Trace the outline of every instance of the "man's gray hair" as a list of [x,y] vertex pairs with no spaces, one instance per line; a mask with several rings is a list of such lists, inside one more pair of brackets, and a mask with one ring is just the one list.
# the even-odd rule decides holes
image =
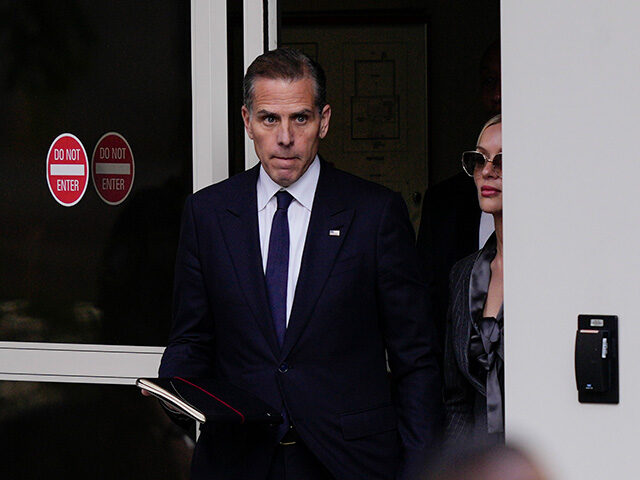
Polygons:
[[252,105],[254,97],[255,81],[258,78],[278,79],[294,81],[308,77],[312,79],[314,86],[314,102],[320,113],[326,104],[326,76],[321,66],[307,55],[297,50],[286,48],[279,48],[265,53],[257,57],[248,68],[243,81],[243,102],[247,109],[252,113]]

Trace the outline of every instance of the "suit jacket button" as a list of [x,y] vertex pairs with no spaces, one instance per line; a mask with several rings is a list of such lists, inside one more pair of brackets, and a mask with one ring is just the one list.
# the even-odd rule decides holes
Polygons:
[[289,366],[285,363],[284,363],[279,366],[278,371],[281,373],[285,373],[289,370]]

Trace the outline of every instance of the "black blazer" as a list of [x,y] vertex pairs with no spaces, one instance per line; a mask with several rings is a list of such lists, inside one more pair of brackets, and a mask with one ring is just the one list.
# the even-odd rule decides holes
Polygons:
[[448,443],[459,444],[470,442],[477,444],[489,444],[503,441],[504,433],[488,434],[487,422],[486,384],[471,373],[469,350],[471,337],[474,332],[471,308],[481,309],[487,294],[479,289],[474,293],[476,306],[471,307],[470,289],[472,273],[476,264],[485,250],[491,256],[491,249],[495,250],[495,235],[487,243],[484,248],[456,263],[451,270],[449,289],[449,306],[448,310],[444,365],[444,397],[446,413],[446,435]]
[[472,326],[469,304],[469,288],[471,272],[474,264],[480,253],[479,251],[466,257],[455,264],[450,274],[449,295],[450,301],[447,316],[447,324],[444,363],[443,367],[444,377],[444,394],[446,414],[446,436],[448,440],[455,443],[464,441],[473,435],[475,425],[474,410],[476,391],[484,394],[485,386],[470,374],[468,349]]
[[[426,289],[418,264],[407,210],[400,196],[382,187],[340,171],[322,162],[291,315],[282,348],[279,348],[268,305],[259,242],[256,195],[257,167],[194,194],[186,202],[176,265],[173,330],[160,367],[160,376],[205,376],[231,380],[281,411],[285,407],[303,442],[337,479],[381,479],[404,478],[422,462],[427,448],[433,445],[441,420],[441,389],[434,329],[428,317]],[[206,425],[195,448],[192,470],[193,478],[265,479],[276,444],[276,430],[267,427]],[[385,350],[392,374],[387,375]],[[330,230],[340,230],[340,236],[329,235]]]

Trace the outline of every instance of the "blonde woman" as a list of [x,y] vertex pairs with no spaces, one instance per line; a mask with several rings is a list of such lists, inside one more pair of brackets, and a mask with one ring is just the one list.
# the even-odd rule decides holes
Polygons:
[[475,181],[480,209],[494,216],[495,232],[487,241],[482,249],[456,263],[451,270],[444,369],[445,387],[444,393],[447,416],[447,436],[450,442],[504,443],[504,391],[503,290],[502,214],[502,131],[501,116],[497,115],[488,121],[481,130],[475,150],[464,152],[462,160],[464,169]]

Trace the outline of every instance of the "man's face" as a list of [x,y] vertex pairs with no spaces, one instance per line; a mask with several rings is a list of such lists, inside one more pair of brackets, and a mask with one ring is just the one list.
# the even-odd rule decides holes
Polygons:
[[305,77],[299,80],[291,81],[280,79],[257,78],[254,83],[252,113],[243,105],[242,114],[247,133],[254,142],[255,151],[264,169],[271,179],[283,187],[287,187],[299,179],[311,164],[317,153],[320,139],[325,137],[328,129],[331,112],[330,106],[326,105],[320,114],[314,102],[314,87],[312,78]]

